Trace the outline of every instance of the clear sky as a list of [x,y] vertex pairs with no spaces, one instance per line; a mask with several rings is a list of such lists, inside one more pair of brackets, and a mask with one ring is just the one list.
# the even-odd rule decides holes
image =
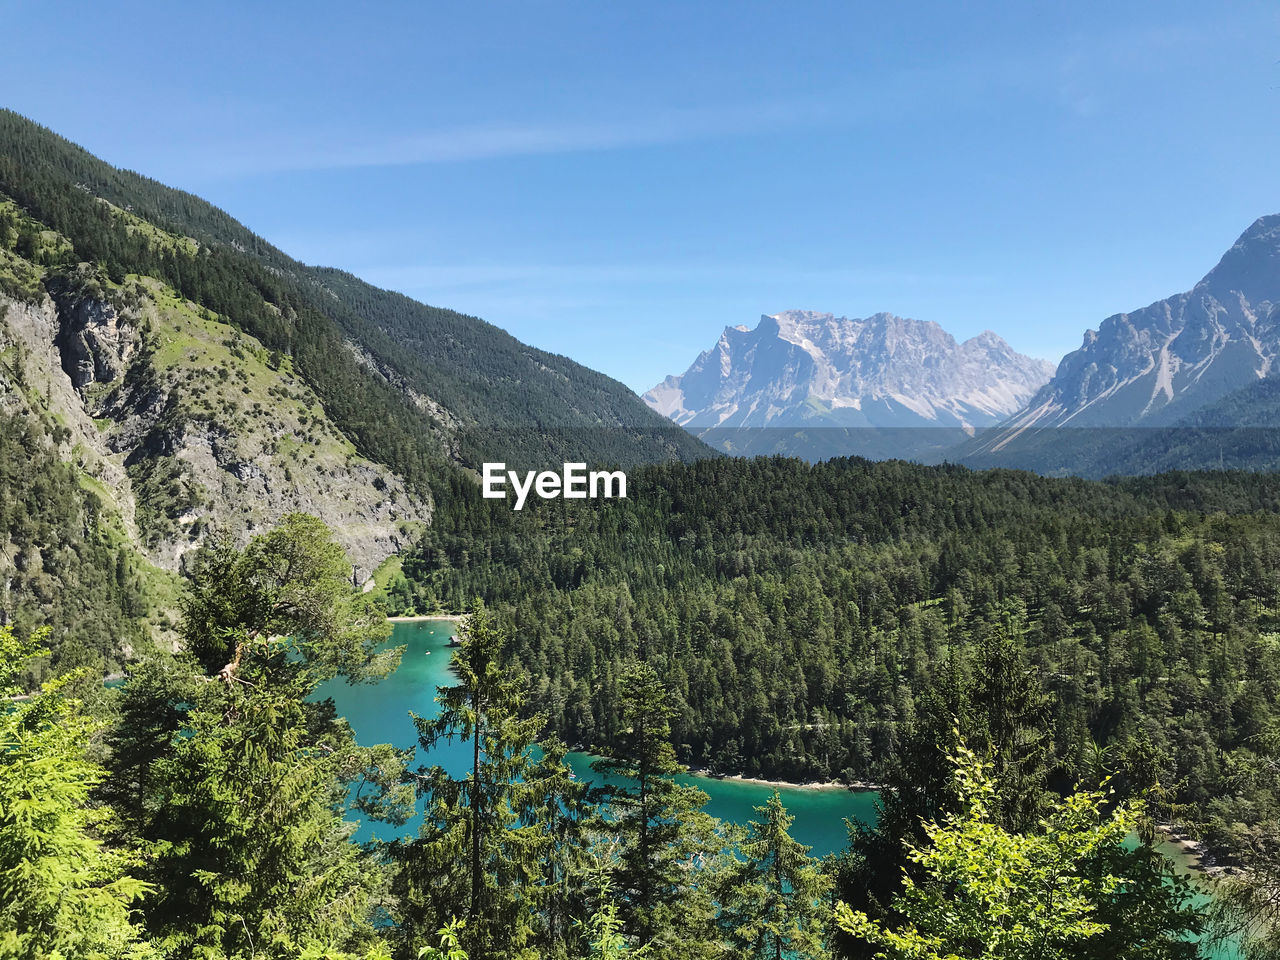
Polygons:
[[1190,288],[1255,217],[1280,211],[1280,3],[1026,3],[593,2],[86,4],[0,0],[5,56],[0,100],[111,161],[205,196],[297,258],[342,268],[425,301],[482,316],[534,345],[565,354],[642,389],[685,367],[728,326],[794,307],[862,317],[882,310],[937,322],[961,339],[992,328],[1019,350],[1057,361],[1103,318]]

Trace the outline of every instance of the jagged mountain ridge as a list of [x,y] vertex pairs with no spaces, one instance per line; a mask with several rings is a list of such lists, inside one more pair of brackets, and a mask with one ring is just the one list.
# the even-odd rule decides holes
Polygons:
[[[1218,264],[1192,289],[1130,313],[1115,314],[1085,333],[1081,348],[1064,357],[1053,377],[1013,418],[955,450],[957,459],[970,464],[1022,466],[1047,472],[1136,473],[1168,465],[1173,448],[1182,467],[1228,465],[1221,442],[1209,442],[1210,432],[1242,427],[1263,428],[1280,424],[1257,424],[1254,386],[1275,375],[1280,348],[1280,214],[1258,218],[1223,256]],[[1255,451],[1240,462],[1256,468],[1262,462]],[[1211,425],[1202,422],[1202,414],[1215,409]]]
[[650,406],[698,435],[719,437],[726,431],[754,428],[822,427],[902,431],[906,428],[972,429],[996,423],[1020,408],[1051,375],[1050,364],[1017,353],[989,330],[960,344],[938,324],[879,313],[861,320],[808,311],[792,310],[762,317],[756,328],[727,327],[713,349],[703,352],[682,376],[669,376],[643,396]]
[[1152,304],[1140,310],[1108,317],[1097,329],[1087,331],[1080,349],[1064,357],[1053,377],[1006,426],[1009,432],[1028,427],[1167,426],[1233,391],[1270,374],[1280,346],[1280,214],[1259,219],[1245,231],[1217,265],[1191,290]]

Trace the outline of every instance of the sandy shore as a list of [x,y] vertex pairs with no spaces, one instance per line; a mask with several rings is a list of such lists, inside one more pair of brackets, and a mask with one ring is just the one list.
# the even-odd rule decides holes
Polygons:
[[1237,866],[1216,863],[1204,844],[1189,835],[1179,825],[1167,823],[1155,824],[1155,830],[1161,841],[1158,845],[1163,853],[1189,874],[1211,881],[1234,876],[1238,876],[1246,872]]
[[858,781],[848,784],[837,781],[825,781],[794,782],[745,777],[741,775],[713,775],[705,768],[690,768],[689,773],[703,778],[736,781],[744,783],[776,787],[782,789],[844,790],[857,792],[880,790],[879,785]]
[[432,615],[404,616],[393,616],[386,618],[390,622],[396,623],[409,622],[426,622],[431,621],[459,623],[465,621],[468,615],[464,614],[434,614]]

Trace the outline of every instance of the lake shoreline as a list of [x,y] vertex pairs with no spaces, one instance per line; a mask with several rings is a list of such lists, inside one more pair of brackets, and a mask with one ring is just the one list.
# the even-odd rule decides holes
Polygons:
[[[842,790],[853,793],[877,792],[882,789],[881,785],[865,781],[855,781],[851,783],[845,783],[838,781],[818,781],[798,782],[748,777],[738,774],[721,775],[711,773],[706,767],[692,767],[687,771],[690,775],[705,779],[735,781],[742,783],[786,789],[821,790]],[[395,623],[444,622],[461,623],[467,619],[468,614],[434,614],[430,615],[396,616],[387,617],[388,622]],[[577,752],[590,753],[580,748]]]
[[430,615],[398,616],[388,616],[386,621],[394,623],[432,622],[430,621],[461,623],[467,619],[468,614],[434,614]]
[[1173,849],[1166,854],[1188,873],[1211,883],[1222,878],[1239,875],[1245,871],[1236,866],[1219,863],[1206,845],[1186,832],[1183,827],[1172,823],[1160,823],[1153,826],[1162,843]]
[[882,786],[863,781],[855,781],[851,784],[838,781],[818,781],[798,782],[748,777],[738,774],[721,775],[712,773],[701,767],[690,767],[687,773],[700,778],[729,781],[787,789],[824,790],[841,790],[858,793],[880,791]]

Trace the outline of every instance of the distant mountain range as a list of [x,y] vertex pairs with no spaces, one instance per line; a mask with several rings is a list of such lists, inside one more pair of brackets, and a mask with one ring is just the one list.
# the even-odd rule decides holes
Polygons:
[[1145,473],[1177,468],[1238,467],[1274,469],[1278,464],[1274,434],[1280,432],[1275,375],[1280,341],[1280,214],[1257,219],[1195,288],[1131,313],[1113,315],[1085,334],[1082,347],[1063,358],[1054,377],[1010,420],[952,451],[952,458],[977,466],[1012,465],[1049,473]]
[[714,446],[737,454],[785,453],[815,460],[844,454],[964,463],[976,467],[1020,467],[1044,473],[1096,476],[1207,468],[1280,468],[1280,260],[1280,215],[1259,218],[1193,289],[1131,313],[1113,315],[1085,334],[1081,349],[1065,356],[1057,368],[1017,353],[991,331],[959,344],[939,326],[880,313],[861,321],[796,310],[762,318],[757,328],[731,327],[680,376],[671,376],[643,395],[650,406]]
[[922,457],[955,444],[976,429],[1001,422],[1020,409],[1053,374],[1051,364],[1019,354],[990,330],[960,344],[938,324],[879,313],[862,320],[794,310],[763,317],[755,328],[727,327],[714,347],[702,353],[682,376],[670,376],[643,395],[647,404],[713,445],[735,453],[788,452],[814,459],[842,453]]

